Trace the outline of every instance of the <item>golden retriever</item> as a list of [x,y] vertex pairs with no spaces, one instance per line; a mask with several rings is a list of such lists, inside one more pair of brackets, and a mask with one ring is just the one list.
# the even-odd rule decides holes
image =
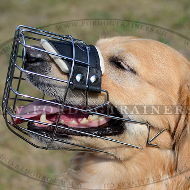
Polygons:
[[[175,50],[164,44],[154,40],[131,37],[115,37],[100,40],[95,45],[100,49],[104,59],[105,65],[105,72],[102,77],[102,89],[109,91],[110,103],[117,111],[117,114],[121,117],[135,121],[147,123],[148,125],[138,123],[122,122],[118,122],[113,131],[111,125],[106,127],[112,132],[110,133],[102,132],[101,136],[106,137],[140,147],[141,148],[137,148],[99,138],[67,132],[62,131],[62,138],[67,140],[72,143],[90,147],[96,149],[112,153],[110,154],[95,151],[93,152],[80,152],[73,158],[72,165],[72,169],[68,171],[73,184],[80,184],[80,189],[126,189],[130,188],[137,189],[160,189],[164,190],[174,189],[190,189],[190,173],[188,169],[190,166],[190,121],[189,113],[190,99],[190,63],[185,57]],[[65,80],[68,80],[68,74],[62,72],[52,59],[46,53],[36,51],[32,49],[27,49],[26,58],[28,60],[25,68],[31,71]],[[26,79],[32,84],[47,94],[59,100],[62,99],[65,88],[60,82],[37,76],[26,75]],[[84,94],[82,91],[73,90],[69,90],[66,104],[76,106],[82,106]],[[105,94],[89,93],[89,106],[99,105],[105,102]],[[74,148],[70,145],[53,142],[55,146],[63,148]],[[149,124],[150,128],[149,140],[160,132],[163,132],[147,143],[148,131]],[[96,127],[92,134],[100,134],[101,127]],[[45,142],[41,137],[38,140]],[[84,130],[89,131],[90,126]],[[149,144],[155,144],[159,146],[152,146]],[[29,128],[34,131],[34,126]],[[76,116],[72,114],[72,120]],[[40,125],[37,130],[40,131]]]

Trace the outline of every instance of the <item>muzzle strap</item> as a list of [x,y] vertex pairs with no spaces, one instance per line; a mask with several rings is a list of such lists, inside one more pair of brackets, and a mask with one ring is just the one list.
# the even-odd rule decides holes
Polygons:
[[[75,51],[75,61],[73,73],[71,80],[72,83],[71,88],[74,89],[95,92],[100,93],[101,91],[101,82],[102,70],[100,62],[102,62],[102,56],[100,50],[98,50],[96,46],[90,45],[88,46],[89,50],[89,54],[88,55],[87,49],[87,45],[80,43],[74,43]],[[41,44],[45,50],[58,54],[62,55],[66,58],[60,58],[60,57],[49,54],[54,60],[58,65],[63,72],[70,73],[71,71],[72,64],[73,58],[73,46],[72,42],[68,41],[58,41],[52,40],[46,39],[48,40],[43,40],[42,39]],[[90,65],[89,68],[89,72],[88,69],[88,60]],[[88,83],[86,83],[86,82],[88,78]]]

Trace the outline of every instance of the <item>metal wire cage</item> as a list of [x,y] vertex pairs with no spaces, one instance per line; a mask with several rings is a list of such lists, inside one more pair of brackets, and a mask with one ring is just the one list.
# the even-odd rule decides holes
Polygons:
[[[73,58],[66,57],[62,55],[47,51],[43,49],[41,49],[29,44],[39,43],[40,39],[46,38],[61,41],[67,41],[72,43],[73,47],[73,52],[75,51],[75,43],[81,44],[86,47],[87,54],[89,54],[89,47],[87,44],[80,40],[75,39],[70,36],[69,35],[65,36],[34,28],[26,26],[21,25],[16,28],[8,70],[5,86],[2,104],[3,115],[6,122],[8,128],[15,134],[25,141],[37,148],[46,149],[61,149],[52,145],[54,141],[70,145],[77,148],[66,150],[78,150],[97,151],[112,154],[112,153],[102,150],[96,149],[92,147],[83,146],[78,144],[71,143],[63,138],[59,138],[56,134],[58,130],[65,130],[75,132],[81,135],[85,135],[90,137],[97,138],[115,143],[117,143],[135,148],[141,148],[141,147],[123,142],[104,136],[98,135],[92,132],[87,132],[80,130],[71,128],[65,125],[59,125],[60,116],[64,109],[67,108],[74,110],[78,110],[83,112],[87,112],[91,114],[95,114],[124,122],[129,122],[141,124],[148,126],[148,130],[150,133],[150,126],[149,124],[122,118],[114,116],[109,113],[110,108],[109,99],[109,93],[105,90],[101,88],[101,93],[104,93],[107,99],[104,104],[91,108],[89,108],[88,103],[88,91],[85,91],[85,99],[86,105],[84,109],[71,106],[65,104],[65,100],[67,97],[67,92],[70,87],[72,83],[71,79],[73,74],[73,69],[76,62],[81,60],[75,60],[75,55],[73,54]],[[72,65],[71,70],[68,81],[62,80],[58,78],[55,78],[37,73],[24,69],[25,60],[26,52],[26,48],[30,48],[63,58],[71,61]],[[28,85],[24,77],[24,73],[31,75],[38,75],[42,77],[61,82],[66,85],[66,89],[64,97],[62,102],[58,102],[49,100],[44,93],[40,92],[36,93],[32,97],[32,93],[29,88],[25,88],[26,85]],[[36,101],[36,100],[58,106],[60,106],[59,116],[56,123],[46,123],[30,119],[19,117],[15,115],[16,109],[20,106],[26,105],[31,102]],[[15,123],[15,119],[46,125],[53,127],[53,131],[51,135],[44,134],[39,132],[35,132],[27,128],[26,123],[19,124]],[[48,140],[48,142],[45,146],[42,144],[32,140],[31,136],[38,136]],[[148,132],[147,145],[152,145],[151,141],[164,131],[160,131],[156,136],[149,140],[149,134]],[[107,107],[107,113],[102,114],[102,113],[96,111],[102,107]],[[89,62],[84,63],[89,70]],[[86,84],[88,84],[88,73],[87,75]]]

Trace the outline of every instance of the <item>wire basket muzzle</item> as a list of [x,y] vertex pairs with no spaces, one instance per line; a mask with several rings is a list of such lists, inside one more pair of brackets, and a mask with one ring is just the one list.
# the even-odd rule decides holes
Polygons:
[[[4,91],[2,107],[5,120],[8,127],[12,132],[30,144],[37,148],[46,149],[61,149],[87,151],[96,151],[111,154],[111,152],[91,146],[87,146],[83,144],[79,144],[72,140],[71,136],[82,137],[88,137],[97,138],[103,141],[129,146],[135,148],[141,148],[143,147],[122,142],[117,139],[113,139],[113,136],[121,134],[124,130],[125,126],[125,122],[129,122],[146,125],[150,129],[148,124],[123,118],[121,114],[109,102],[109,92],[101,88],[101,77],[105,70],[103,58],[99,49],[92,45],[88,45],[80,40],[72,38],[72,36],[65,36],[26,26],[18,26],[15,32],[12,49]],[[66,80],[49,75],[45,73],[37,72],[38,68],[35,70],[26,69],[26,61],[27,49],[48,54],[54,62],[68,79]],[[30,77],[40,79],[36,87],[40,86],[40,81],[49,81],[53,84],[57,83],[62,84],[64,90],[61,98],[56,98],[52,99],[44,90],[39,88],[41,91],[34,92],[35,88],[30,87],[27,81]],[[81,124],[85,126],[87,118],[92,122],[97,116],[100,123],[102,122],[103,127],[96,129],[97,125],[87,128],[73,126],[77,123],[72,123],[71,119],[73,115],[80,120]],[[84,100],[84,105],[79,105],[67,104],[67,100],[70,98],[70,91],[72,94],[74,90],[75,94],[75,98],[78,99],[76,95],[81,93],[81,96]],[[104,102],[99,104],[93,105],[89,102],[90,98],[89,93],[95,93],[104,96]],[[46,116],[51,117],[51,123],[46,120]],[[41,44],[41,48],[37,46],[30,44]],[[62,121],[64,117],[68,121]],[[70,121],[71,126],[67,125]],[[121,128],[118,130],[118,125]],[[38,140],[33,140],[33,138]]]

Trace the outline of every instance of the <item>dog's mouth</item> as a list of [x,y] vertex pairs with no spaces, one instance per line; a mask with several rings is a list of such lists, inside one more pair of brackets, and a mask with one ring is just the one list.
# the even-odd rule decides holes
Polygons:
[[[96,114],[89,114],[91,113],[81,111],[81,109],[77,110],[72,109],[68,108],[64,109],[59,118],[59,112],[60,112],[61,106],[55,104],[55,105],[51,103],[38,101],[35,101],[26,106],[19,107],[16,112],[14,122],[16,124],[20,124],[28,121],[28,129],[41,134],[45,134],[49,136],[54,133],[54,131],[58,118],[59,120],[55,135],[58,137],[68,138],[68,135],[85,136],[89,134],[105,136],[110,136],[122,134],[124,130],[124,124],[122,120],[113,119],[106,117],[107,111],[107,107],[98,108],[97,113],[101,113],[101,116]],[[118,118],[122,118],[122,116],[115,107],[112,106],[112,115]]]

